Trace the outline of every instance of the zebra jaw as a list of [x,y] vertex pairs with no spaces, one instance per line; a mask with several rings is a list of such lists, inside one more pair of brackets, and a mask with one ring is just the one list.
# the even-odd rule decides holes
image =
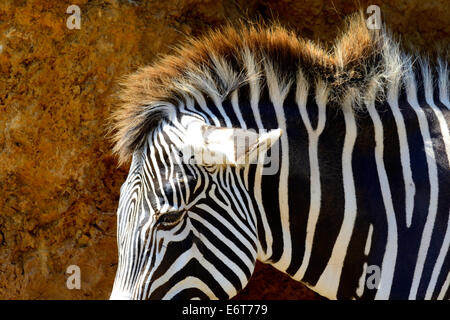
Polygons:
[[189,143],[185,143],[182,148],[183,160],[187,163],[202,165],[220,165],[243,166],[250,164],[263,163],[264,155],[282,135],[282,130],[278,129],[270,130],[262,133],[258,133],[254,130],[249,129],[231,128],[226,128],[196,123],[191,123],[187,129],[187,135]]

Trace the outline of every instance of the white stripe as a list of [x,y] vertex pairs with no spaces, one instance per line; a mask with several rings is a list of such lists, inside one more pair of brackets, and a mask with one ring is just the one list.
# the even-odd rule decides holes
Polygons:
[[225,126],[229,128],[233,127],[232,126],[231,120],[229,118],[224,109],[220,100],[216,98],[213,97],[213,101],[214,101],[217,108],[218,108],[219,112],[223,118],[225,122]]
[[[433,89],[432,80],[429,68],[426,64],[422,69],[424,77],[424,81],[425,97],[428,104],[434,112],[439,123],[446,151],[448,164],[450,167],[450,141],[449,130],[445,119],[440,109],[435,104],[433,98]],[[434,267],[432,277],[426,293],[426,299],[430,299],[435,287],[439,270],[442,266],[438,266],[441,258],[443,260],[448,249],[448,243],[446,248],[444,240],[439,257]],[[426,238],[422,238],[422,240],[419,252],[428,251],[431,240],[436,214],[434,214],[430,220],[427,219],[424,232],[427,236]],[[444,257],[440,255],[444,253]],[[425,257],[426,259],[426,252]]]
[[[180,205],[178,202],[178,198],[174,182],[174,170],[173,155],[172,151],[169,146],[165,140],[163,135],[160,131],[159,136],[160,140],[162,148],[163,148],[167,155],[167,160],[163,158],[162,160],[166,165],[168,161],[168,173],[166,170],[166,178],[169,182],[170,186],[173,191],[173,197],[172,202],[172,206],[176,208]],[[169,130],[166,128],[170,126],[165,125],[162,129],[166,134]],[[169,143],[171,143],[170,140]]]
[[[239,122],[240,127],[243,129],[247,129],[247,126],[242,116],[242,114],[240,110],[239,105],[238,90],[234,90],[232,93],[231,98],[231,104],[234,111]],[[245,166],[244,171],[244,183],[247,191],[249,187],[248,182],[248,178],[249,166]]]
[[394,86],[390,88],[387,101],[392,111],[397,128],[398,135],[400,148],[400,156],[405,187],[405,195],[406,217],[406,226],[409,228],[412,222],[412,216],[414,207],[415,185],[412,178],[412,173],[410,163],[410,156],[408,143],[404,119],[398,105],[398,89]]
[[[227,199],[226,195],[222,191],[220,187],[216,187],[216,185],[212,183],[211,189],[209,193],[209,197],[214,203],[218,205],[226,212],[230,212],[231,206],[224,203],[218,198],[216,197],[215,192],[216,189],[220,194],[221,192],[223,199]],[[247,238],[253,239],[255,234],[251,231],[246,224],[242,223],[242,222],[233,212],[228,215],[232,218],[236,225],[240,227],[239,232],[236,232],[237,237],[244,239],[240,234],[244,233],[249,237]],[[215,212],[205,204],[198,205],[199,208],[204,205],[208,209],[204,209],[208,212]],[[217,214],[213,216],[220,221],[225,221],[222,216]],[[233,228],[233,230],[237,230],[229,223],[229,228]],[[252,244],[248,243],[246,245],[250,248]]]
[[[223,289],[228,294],[232,297],[232,296],[236,295],[237,292],[233,285],[229,282],[227,278],[222,275],[211,263],[204,258],[200,260],[193,257],[202,257],[202,255],[195,244],[194,244],[189,251],[185,252],[179,256],[165,273],[151,283],[150,288],[150,292],[154,292],[157,288],[164,284],[177,272],[186,266],[192,259],[196,259],[208,272]],[[183,288],[186,289],[186,288],[195,287],[195,283],[189,283],[189,287],[186,283]],[[171,289],[169,292],[173,291]]]
[[447,63],[440,59],[439,60],[439,79],[440,99],[443,104],[450,110],[449,91],[450,90],[449,81],[448,67]]
[[[224,254],[222,253],[220,249],[214,246],[214,244],[209,241],[207,237],[199,235],[198,237],[202,240],[202,244],[204,245],[223,263],[238,277],[241,283],[243,289],[248,280],[246,275],[244,271],[232,260]],[[206,226],[206,221],[197,215],[195,219],[201,223]],[[249,260],[250,264],[246,264],[248,267],[250,272],[252,272],[254,264]],[[244,263],[244,257],[240,256],[242,262]],[[233,250],[234,254],[238,254],[237,252]]]
[[332,254],[324,271],[318,281],[315,287],[322,294],[332,299],[336,299],[337,292],[344,261],[353,231],[357,211],[357,207],[355,189],[352,166],[352,154],[357,135],[357,129],[352,107],[351,98],[350,96],[345,99],[343,106],[343,111],[346,128],[342,158],[343,180],[344,193],[345,197],[344,213],[344,217],[341,228],[333,248]]
[[366,104],[368,112],[374,124],[375,138],[375,158],[380,186],[387,219],[387,234],[386,247],[381,268],[381,274],[377,293],[376,294],[375,299],[389,299],[395,268],[398,246],[398,238],[397,223],[393,205],[391,192],[389,183],[383,159],[384,149],[384,138],[382,122],[375,107],[374,101],[367,101]]
[[445,150],[447,155],[447,160],[450,167],[450,134],[447,122],[441,110],[435,105],[433,97],[433,89],[432,78],[428,67],[424,67],[424,71],[423,72],[427,74],[424,78],[425,96],[427,102],[431,107],[435,114],[439,124],[442,137],[445,146]]
[[426,292],[425,299],[429,300],[430,299],[431,299],[435,289],[439,274],[442,270],[442,267],[450,247],[450,211],[449,213],[449,218],[447,223],[447,227],[445,235],[439,254],[435,265],[433,269],[432,276]]
[[[258,260],[263,262],[268,260],[272,254],[273,239],[271,230],[268,223],[266,214],[263,205],[261,183],[262,185],[262,181],[263,164],[258,160],[255,176],[254,187],[254,194],[260,215],[265,236],[266,244],[267,247],[264,253],[258,240]],[[250,103],[254,119],[259,130],[264,129],[259,111],[260,83],[257,77],[252,77],[249,82],[250,88]],[[253,58],[248,60],[253,63],[247,63],[247,67],[249,75],[255,75],[256,73]]]
[[[357,296],[360,297],[363,295],[366,282],[365,283],[366,277],[368,264],[366,261],[363,266],[363,272],[359,280],[359,284],[357,289],[356,292]],[[364,252],[365,255],[368,256],[370,251],[372,239],[373,231],[373,226],[374,225],[370,224],[366,241]]]
[[280,165],[279,185],[278,196],[281,224],[283,244],[283,250],[281,258],[272,264],[277,269],[284,271],[288,268],[291,261],[292,253],[292,248],[289,217],[288,183],[289,169],[289,150],[288,137],[286,127],[286,120],[283,107],[284,101],[290,89],[291,83],[284,83],[278,79],[273,69],[272,63],[264,62],[269,95],[275,111],[278,125],[278,128],[282,130],[283,134],[280,138],[280,141],[282,149]]
[[[243,263],[248,266],[254,264],[251,260],[234,242],[230,240],[218,229],[213,225],[206,220],[202,218],[197,214],[193,212],[190,212],[190,217],[195,220],[201,223],[209,230],[236,254],[240,257]],[[237,239],[241,240],[241,244],[247,248],[252,251],[253,246],[244,238],[240,236],[240,235],[234,227],[224,219],[220,217],[216,213],[215,218],[221,222],[223,226],[227,228]],[[202,205],[198,207],[211,212],[211,208]]]
[[[236,177],[238,183],[235,180],[234,174],[230,171],[229,175],[231,178],[231,185],[237,198],[239,199],[237,203],[233,197],[235,204],[240,203],[239,209],[241,212],[240,208],[244,208],[245,212],[244,213],[246,220],[249,224],[251,229],[257,234],[256,227],[256,220],[252,205],[248,193],[244,188],[243,184],[240,177],[237,172]],[[242,196],[245,195],[247,199],[247,203],[250,205],[247,209],[245,204],[246,204]],[[236,186],[239,185],[240,189]],[[245,192],[241,192],[242,189]]]
[[406,77],[406,84],[407,100],[417,115],[420,129],[424,142],[425,153],[427,162],[430,187],[430,200],[425,228],[423,231],[422,238],[412,282],[411,289],[409,296],[409,300],[415,300],[419,285],[429,243],[431,237],[430,228],[432,228],[437,210],[438,196],[438,180],[435,156],[426,115],[418,103],[416,86],[413,72],[410,65]]
[[368,256],[370,252],[372,239],[373,231],[373,226],[374,225],[370,224],[367,238],[364,253],[367,257]]
[[[147,297],[148,291],[150,286],[150,282],[144,282],[145,278],[151,279],[154,273],[157,269],[165,253],[166,248],[164,243],[161,251],[157,254],[157,243],[162,240],[157,238],[157,234],[155,229],[153,229],[148,238],[145,245],[145,253],[148,253],[148,257],[152,257],[149,259],[144,259],[145,265],[142,266],[140,270],[139,277],[136,281],[134,292],[137,297]],[[150,270],[151,263],[154,256],[155,258],[155,262],[153,268]],[[183,233],[187,234],[186,229]]]
[[[145,267],[141,271],[141,278],[136,283],[139,293],[143,293],[142,297],[147,297],[152,284],[154,284],[149,281],[152,280],[154,274],[158,269],[159,266],[164,259],[166,253],[167,247],[168,242],[177,242],[185,240],[188,235],[193,228],[189,220],[188,219],[185,227],[182,232],[175,235],[177,229],[165,231],[159,230],[154,229],[149,240],[152,245],[151,251],[148,256],[151,257],[155,257],[155,262],[150,270],[152,259],[147,259]],[[160,241],[164,241],[163,242],[162,250],[156,255],[156,246]],[[170,237],[166,236],[170,233]],[[143,281],[147,278],[146,282]]]
[[203,96],[202,93],[195,89],[193,89],[192,92],[195,99],[203,112],[204,112],[211,118],[214,123],[214,126],[219,127],[220,127],[220,122],[207,105],[206,101]]
[[[167,172],[167,167],[164,161],[162,161],[163,158],[162,152],[158,142],[156,138],[160,133],[160,128],[156,128],[158,129],[153,132],[154,138],[154,144],[150,147],[151,151],[150,156],[150,162],[154,164],[151,168],[158,168],[157,163],[158,163],[156,159],[156,152],[158,152],[160,160],[163,162],[164,167],[166,172]],[[168,200],[165,193],[163,191],[164,186],[163,185],[160,170],[155,170],[153,173],[156,175],[159,186],[160,194],[162,194],[164,200],[162,206],[159,202],[158,205],[159,205],[157,209],[161,211],[165,211],[167,208],[168,204]]]
[[247,126],[240,110],[239,105],[239,100],[238,91],[236,90],[232,92],[231,99],[231,104],[234,112],[239,122],[240,127],[243,129],[247,129]]
[[297,81],[297,93],[296,98],[301,117],[307,130],[309,142],[310,181],[310,205],[306,232],[305,249],[303,259],[300,268],[292,278],[299,280],[303,278],[309,263],[314,238],[315,230],[319,216],[321,205],[321,193],[320,174],[318,156],[318,146],[319,138],[325,126],[326,116],[326,103],[328,95],[325,83],[319,83],[316,88],[316,101],[318,108],[318,119],[317,128],[313,129],[306,109],[308,90],[306,81],[300,75]]
[[[185,240],[190,233],[192,229],[192,225],[188,219],[185,227],[181,232],[175,235],[177,229],[165,231],[153,229],[148,242],[152,244],[152,246],[148,255],[150,257],[155,257],[155,262],[150,270],[152,259],[146,259],[144,268],[141,269],[140,278],[136,283],[136,286],[140,293],[144,292],[143,296],[146,297],[151,286],[154,283],[150,283],[154,274],[158,269],[159,265],[164,261],[164,257],[166,253],[167,247],[168,242],[177,242]],[[156,253],[157,247],[161,240],[163,243],[161,250],[158,254]]]
[[441,289],[440,293],[438,297],[439,300],[443,300],[445,295],[446,294],[450,287],[450,271],[448,274],[445,282]]
[[363,267],[363,271],[361,276],[360,276],[358,284],[358,288],[356,290],[356,294],[359,298],[360,297],[363,295],[366,283],[366,278],[368,263],[366,262],[364,262]]
[[163,298],[162,300],[168,300],[172,299],[175,295],[184,290],[187,288],[197,288],[202,292],[206,294],[210,299],[214,300],[218,300],[218,299],[210,288],[203,281],[196,277],[188,276],[179,282],[170,289]]
[[239,226],[241,222],[238,218],[238,214],[242,219],[242,221],[246,220],[246,216],[242,209],[242,202],[237,199],[238,198],[242,200],[239,190],[235,186],[230,184],[230,177],[234,168],[227,166],[222,166],[217,169],[218,180],[213,179],[218,185],[217,191],[226,202],[227,203],[220,201],[223,205],[225,212],[229,212],[232,204],[235,206],[235,211],[233,215],[233,219],[238,222]]

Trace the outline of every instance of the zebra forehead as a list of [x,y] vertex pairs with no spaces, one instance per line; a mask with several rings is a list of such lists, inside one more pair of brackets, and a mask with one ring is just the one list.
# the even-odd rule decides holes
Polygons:
[[[396,45],[389,38],[384,30],[368,30],[363,13],[359,12],[348,18],[340,36],[336,40],[331,50],[325,50],[321,44],[309,41],[278,25],[246,24],[242,22],[237,26],[230,25],[214,30],[199,38],[192,38],[177,47],[172,54],[167,55],[152,65],[145,67],[130,75],[121,83],[122,89],[119,95],[120,105],[113,114],[111,130],[115,144],[114,151],[119,157],[119,162],[124,162],[141,145],[149,131],[161,114],[152,113],[151,109],[156,105],[174,106],[188,97],[197,97],[205,93],[216,102],[225,99],[230,92],[246,84],[256,84],[259,89],[268,82],[277,81],[280,89],[298,79],[312,84],[325,83],[329,89],[328,99],[339,99],[347,93],[348,89],[362,88],[366,87],[370,77],[388,70],[392,73],[398,72],[394,65],[398,63]],[[259,81],[268,74],[273,75],[266,81]],[[267,68],[273,71],[268,73]]]

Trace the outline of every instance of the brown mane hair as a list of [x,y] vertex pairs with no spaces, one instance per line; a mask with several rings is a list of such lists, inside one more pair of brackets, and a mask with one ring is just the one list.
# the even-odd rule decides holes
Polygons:
[[176,105],[195,90],[223,99],[232,91],[254,79],[263,77],[264,63],[270,63],[280,80],[295,79],[301,68],[304,79],[313,85],[320,79],[330,87],[330,99],[338,102],[350,88],[364,88],[371,76],[383,73],[385,69],[389,69],[389,58],[383,57],[388,39],[384,30],[368,30],[363,13],[359,12],[347,19],[342,33],[336,40],[331,50],[325,50],[321,45],[304,39],[278,25],[267,26],[241,23],[237,26],[228,26],[209,32],[200,38],[190,39],[176,48],[172,54],[167,55],[152,65],[142,68],[129,76],[121,83],[120,106],[113,114],[113,126],[114,153],[118,154],[120,163],[126,161],[133,152],[140,147],[151,129],[158,120],[152,113],[152,107],[159,105]]

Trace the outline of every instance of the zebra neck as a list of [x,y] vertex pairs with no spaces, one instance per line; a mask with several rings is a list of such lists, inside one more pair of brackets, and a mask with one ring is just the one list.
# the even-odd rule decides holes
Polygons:
[[[305,283],[323,295],[331,298],[364,296],[388,299],[391,294],[403,295],[392,287],[396,262],[400,259],[408,267],[401,281],[414,281],[410,295],[416,296],[424,262],[414,260],[420,250],[425,253],[432,244],[426,234],[431,237],[434,221],[440,216],[444,219],[447,212],[438,210],[439,201],[439,190],[436,153],[436,147],[448,156],[450,151],[448,133],[444,112],[450,108],[443,87],[426,84],[422,73],[406,75],[398,87],[387,88],[383,99],[366,99],[357,110],[350,99],[337,106],[320,98],[320,87],[315,94],[295,98],[295,89],[288,93],[281,107],[268,99],[259,101],[261,123],[267,128],[283,127],[285,134],[280,146],[279,170],[273,175],[255,175],[255,198],[261,203],[258,218],[259,259]],[[369,265],[380,266],[383,289],[365,292],[361,288],[360,277]],[[429,206],[423,207],[416,196],[417,188],[429,196]],[[284,121],[275,123],[271,120],[276,113],[283,114]],[[410,235],[413,228],[423,229],[425,234]],[[450,168],[448,159],[438,165]],[[340,286],[343,278],[347,286]],[[431,135],[439,138],[432,142]],[[430,214],[434,219],[426,220]],[[443,258],[448,249],[441,253]],[[436,276],[440,269],[436,266]]]

